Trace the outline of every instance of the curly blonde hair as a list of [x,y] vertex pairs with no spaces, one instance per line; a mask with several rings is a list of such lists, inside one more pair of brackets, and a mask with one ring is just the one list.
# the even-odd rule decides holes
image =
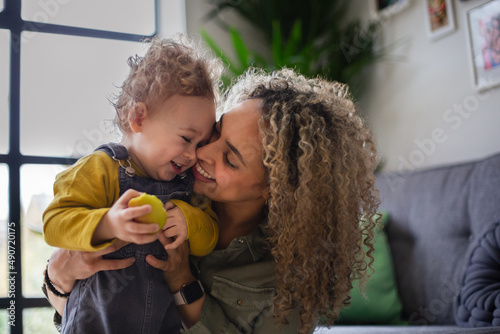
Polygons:
[[319,78],[309,79],[298,75],[288,68],[268,74],[260,70],[252,69],[239,79],[228,94],[225,109],[243,100],[256,98],[263,99],[262,115],[259,121],[263,147],[263,163],[266,168],[270,197],[267,222],[271,250],[276,262],[277,291],[274,300],[274,316],[278,323],[284,324],[292,309],[298,308],[301,322],[301,333],[309,333],[320,316],[327,319],[328,324],[333,324],[341,308],[350,304],[349,292],[355,279],[366,280],[373,261],[373,236],[379,201],[375,185],[376,152],[370,131],[358,115],[345,85],[325,81]]
[[137,55],[129,57],[127,62],[130,68],[130,72],[120,88],[121,90],[114,105],[116,111],[115,122],[124,135],[130,130],[127,123],[129,112],[133,111],[136,103],[143,102],[150,109],[159,103],[176,94],[187,96],[193,96],[206,97],[217,102],[219,97],[219,88],[221,84],[221,75],[223,68],[221,60],[216,58],[200,45],[196,45],[193,39],[179,35],[178,40],[153,38],[145,41],[149,46],[143,58]]

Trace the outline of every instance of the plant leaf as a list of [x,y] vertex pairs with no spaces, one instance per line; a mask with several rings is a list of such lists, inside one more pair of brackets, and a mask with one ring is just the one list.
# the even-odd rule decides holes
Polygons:
[[239,72],[239,71],[232,60],[227,56],[214,40],[208,33],[206,30],[201,30],[200,33],[202,37],[207,44],[210,48],[215,54],[217,56],[222,60],[222,62],[229,66],[229,70],[234,74],[240,73]]
[[292,55],[298,51],[297,48],[299,45],[302,39],[302,24],[301,20],[297,20],[293,25],[291,34],[284,48],[283,54],[285,58],[292,56]]
[[273,28],[272,33],[272,53],[275,65],[280,65],[282,62],[282,36],[281,31],[280,22],[276,20],[273,20],[273,25],[272,23]]
[[240,64],[239,69],[243,73],[244,69],[250,65],[248,60],[249,56],[249,52],[239,32],[233,27],[231,27],[229,32],[230,32],[231,37],[235,52]]

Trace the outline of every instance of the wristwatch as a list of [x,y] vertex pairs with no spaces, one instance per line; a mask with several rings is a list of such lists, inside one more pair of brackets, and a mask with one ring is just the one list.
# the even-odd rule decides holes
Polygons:
[[198,300],[203,297],[204,291],[203,287],[200,281],[198,280],[193,282],[183,285],[179,291],[173,294],[174,300],[177,305],[181,305],[190,304]]

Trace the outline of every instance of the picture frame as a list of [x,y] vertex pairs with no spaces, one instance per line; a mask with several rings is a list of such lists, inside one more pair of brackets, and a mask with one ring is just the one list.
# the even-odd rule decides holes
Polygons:
[[451,33],[456,30],[454,17],[453,12],[453,4],[452,0],[425,0],[425,16],[426,28],[429,39],[433,41],[437,40]]
[[470,9],[466,13],[469,52],[471,63],[473,82],[474,88],[478,91],[482,91],[500,85],[500,0],[492,0]]
[[381,18],[387,18],[402,11],[404,9],[408,7],[410,3],[410,0],[370,0],[371,7],[371,11],[374,17]]

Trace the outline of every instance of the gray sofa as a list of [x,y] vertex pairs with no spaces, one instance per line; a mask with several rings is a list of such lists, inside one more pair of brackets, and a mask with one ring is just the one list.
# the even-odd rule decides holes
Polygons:
[[454,314],[454,306],[463,284],[463,274],[469,258],[483,231],[491,224],[500,221],[500,153],[480,160],[428,169],[398,173],[384,173],[378,176],[377,183],[381,198],[381,209],[389,212],[389,222],[386,228],[392,255],[399,293],[403,306],[403,317],[408,320],[410,326],[336,326],[329,328],[318,328],[315,333],[441,333],[500,333],[500,327],[463,328],[456,325]]

